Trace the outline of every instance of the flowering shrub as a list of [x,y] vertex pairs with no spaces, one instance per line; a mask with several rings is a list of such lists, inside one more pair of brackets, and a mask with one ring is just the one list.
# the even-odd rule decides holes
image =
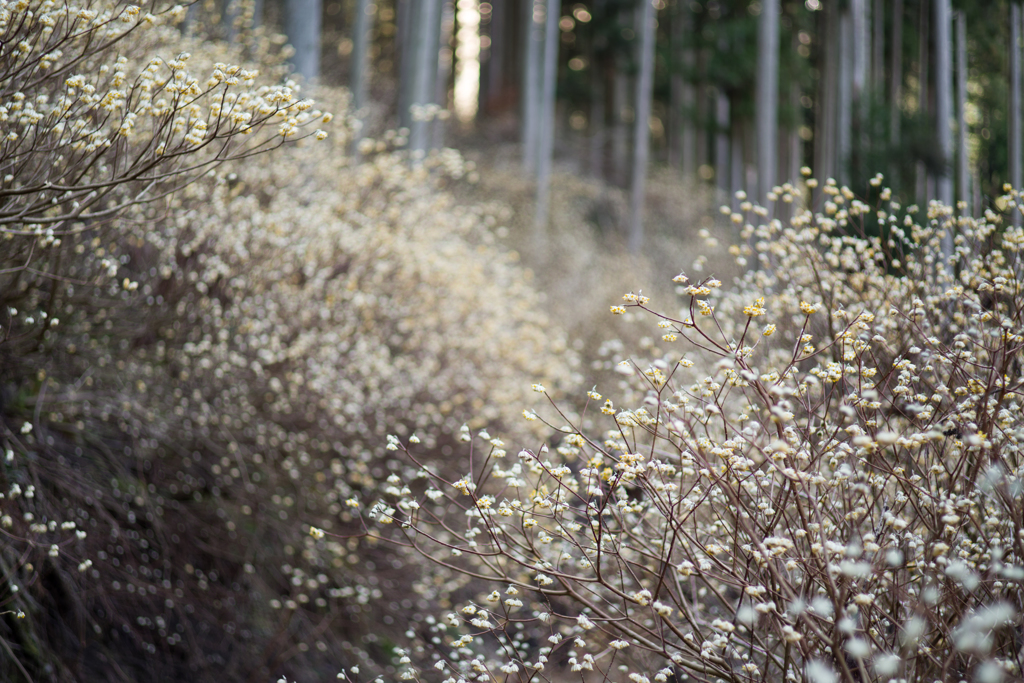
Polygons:
[[[361,662],[369,618],[405,609],[395,598],[410,577],[393,553],[341,544],[320,548],[293,524],[296,518],[339,530],[352,523],[348,501],[387,472],[375,443],[403,415],[403,438],[419,429],[438,460],[451,444],[425,434],[475,418],[511,425],[529,377],[544,377],[554,386],[571,383],[572,359],[513,260],[493,242],[494,216],[479,207],[458,205],[442,188],[463,174],[463,161],[452,152],[435,155],[413,170],[387,140],[375,141],[358,166],[344,156],[349,125],[333,125],[329,139],[315,129],[331,120],[291,85],[263,86],[224,44],[186,40],[171,24],[183,14],[177,7],[149,14],[99,1],[78,10],[46,3],[8,2],[0,7],[4,50],[26,43],[19,60],[0,59],[0,101],[11,137],[0,151],[0,393],[0,562],[0,677],[106,679],[115,668],[143,680],[218,680],[321,670],[339,656]],[[345,97],[325,90],[323,97],[343,112]],[[250,162],[287,139],[299,142]]]
[[[588,392],[586,409],[576,414],[556,402],[525,415],[550,427],[549,436],[523,449],[464,433],[471,446],[461,476],[448,477],[423,460],[416,444],[389,438],[411,465],[403,480],[381,490],[366,517],[386,526],[368,533],[410,546],[435,563],[474,578],[473,591],[425,621],[423,641],[403,659],[405,680],[428,676],[417,668],[433,666],[449,681],[503,677],[557,680],[565,670],[620,680],[845,681],[1020,680],[1024,523],[1022,513],[1021,323],[1024,232],[990,211],[981,217],[956,217],[951,208],[932,203],[925,216],[900,206],[875,178],[873,206],[828,181],[821,212],[793,209],[785,222],[747,201],[730,218],[742,227],[744,243],[732,253],[759,266],[728,286],[713,278],[676,277],[681,310],[630,292],[612,314],[640,311],[656,322],[662,342],[651,357],[622,359],[633,380],[617,397]],[[772,196],[795,206],[796,189],[786,184]],[[943,256],[942,238],[955,230],[954,251]]]
[[[0,500],[0,604],[6,618],[0,624],[4,678],[56,675],[55,663],[66,657],[86,679],[112,667],[109,658],[87,642],[96,636],[122,650],[121,661],[130,668],[157,651],[152,642],[135,637],[138,630],[151,630],[165,649],[179,644],[195,609],[173,609],[184,592],[157,558],[173,538],[160,521],[164,501],[145,478],[151,467],[131,449],[149,442],[131,394],[146,391],[146,380],[123,375],[141,318],[125,319],[142,276],[133,263],[147,242],[138,220],[165,217],[166,198],[226,162],[244,159],[306,135],[302,129],[330,116],[315,112],[290,84],[260,85],[257,71],[214,58],[225,50],[212,47],[193,60],[175,25],[185,16],[183,7],[157,3],[144,10],[128,3],[97,0],[71,5],[48,1],[3,0],[0,5],[0,312],[0,447],[3,455]],[[148,605],[160,586],[167,616]],[[123,387],[112,393],[110,380]]]
[[[21,0],[4,3],[0,12],[0,32],[7,50],[0,76],[0,118],[5,124],[0,166],[4,174],[0,194],[4,202],[0,231],[15,264],[21,259],[22,268],[53,273],[46,257],[68,237],[84,233],[130,206],[147,203],[187,185],[218,164],[269,150],[298,133],[300,126],[320,118],[309,114],[313,101],[298,99],[293,86],[257,86],[258,71],[224,63],[189,65],[189,52],[170,57],[156,56],[181,38],[170,24],[183,19],[184,9],[177,5],[152,14],[130,4],[95,2],[79,7]],[[116,276],[117,264],[108,260],[107,267]]]

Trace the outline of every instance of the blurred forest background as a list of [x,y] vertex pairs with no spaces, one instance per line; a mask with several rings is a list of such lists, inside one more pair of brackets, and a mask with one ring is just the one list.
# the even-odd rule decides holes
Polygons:
[[677,178],[718,190],[719,199],[743,191],[763,202],[767,192],[786,181],[797,181],[801,166],[813,167],[815,175],[860,189],[878,172],[907,205],[934,199],[980,207],[1007,182],[1020,187],[1021,12],[1017,2],[936,0],[657,0],[651,5],[631,0],[603,0],[585,3],[548,0],[295,0],[255,5],[255,20],[285,31],[295,49],[293,64],[309,80],[352,87],[355,111],[374,133],[383,127],[409,128],[412,151],[452,145],[464,150],[485,150],[484,159],[521,161],[523,171],[538,179],[537,223],[544,222],[552,157],[557,168],[630,191],[630,209],[612,220],[637,251],[643,239],[640,205],[649,166],[670,170]]
[[[400,551],[363,541],[355,503],[408,474],[386,449],[388,435],[421,435],[424,456],[446,473],[459,471],[463,424],[517,442],[549,439],[521,417],[541,400],[531,382],[571,403],[596,382],[613,386],[624,349],[655,353],[661,332],[609,320],[608,305],[634,289],[670,302],[679,268],[725,278],[742,267],[727,249],[741,231],[716,205],[749,212],[745,198],[820,198],[802,168],[871,197],[880,172],[904,209],[937,198],[979,216],[1008,183],[1022,187],[1022,4],[941,0],[245,0],[201,0],[184,11],[101,0],[45,26],[39,19],[59,3],[0,0],[0,111],[5,134],[0,150],[0,628],[0,679],[16,681],[190,681],[328,680],[343,666],[359,682],[394,676],[403,643],[428,639],[423,623],[474,593],[472,587]],[[212,94],[232,89],[276,132],[248,139]],[[180,75],[207,98],[194,106],[155,89],[175,106],[150,106],[151,81],[175,87]],[[87,136],[44,145],[41,121]],[[148,129],[119,113],[125,102],[158,122]],[[112,25],[129,33],[107,44],[90,37]],[[168,155],[157,137],[186,134]],[[94,192],[92,181],[112,168],[114,180]],[[226,64],[258,64],[257,76]],[[140,177],[124,159],[148,163]]]

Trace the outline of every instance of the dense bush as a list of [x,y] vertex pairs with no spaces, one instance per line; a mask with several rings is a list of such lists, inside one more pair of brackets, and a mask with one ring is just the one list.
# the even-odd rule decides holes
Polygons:
[[[331,118],[298,96],[296,85],[260,86],[254,70],[229,66],[238,57],[224,44],[189,42],[170,24],[184,13],[177,7],[153,17],[126,6],[97,2],[80,10],[28,1],[2,4],[3,46],[26,56],[1,61],[0,96],[9,136],[0,152],[0,443],[2,447],[0,677],[13,680],[248,680],[280,673],[313,675],[389,652],[387,618],[401,631],[402,587],[414,579],[393,552],[340,543],[319,551],[298,522],[341,530],[353,523],[346,501],[387,473],[378,444],[389,428],[405,435],[421,429],[424,444],[441,463],[451,444],[426,435],[473,420],[509,424],[533,377],[567,385],[573,363],[559,331],[546,320],[519,267],[491,236],[497,217],[481,208],[456,204],[443,189],[463,175],[463,162],[455,153],[438,154],[413,170],[388,139],[368,142],[365,162],[355,165],[344,155],[348,127],[331,125],[331,138],[314,132]],[[281,76],[273,55],[259,55],[270,80]],[[311,139],[250,161],[254,155],[308,134]],[[323,97],[344,112],[344,97],[325,91]]]
[[[577,415],[557,401],[526,416],[551,428],[542,440],[493,448],[466,432],[473,445],[458,477],[447,476],[424,462],[417,445],[389,436],[390,447],[406,453],[406,469],[369,502],[370,534],[413,547],[430,560],[474,579],[473,590],[431,616],[408,656],[403,678],[556,680],[573,672],[618,680],[849,681],[1020,680],[1024,524],[1021,389],[1023,232],[990,211],[981,217],[956,217],[951,208],[932,203],[926,215],[898,205],[875,178],[871,206],[830,181],[821,188],[820,210],[792,209],[801,199],[792,185],[776,189],[777,207],[765,209],[746,202],[731,219],[743,227],[744,243],[732,253],[758,266],[728,287],[714,277],[676,278],[682,309],[630,292],[612,314],[640,311],[658,327],[664,353],[621,359],[631,387],[608,399],[591,390],[586,410]],[[944,254],[942,236],[953,231],[953,250]]]
[[[659,313],[639,291],[611,311],[626,318],[656,320],[638,355],[620,358],[625,385],[576,397],[575,359],[514,256],[495,242],[505,211],[456,201],[448,190],[467,170],[457,154],[444,151],[411,168],[397,133],[364,142],[361,164],[344,156],[349,127],[249,160],[330,121],[289,82],[267,87],[225,45],[189,43],[173,25],[184,13],[96,1],[77,8],[42,2],[0,0],[0,120],[0,495],[0,676],[12,680],[196,680],[334,676],[340,665],[353,680],[435,665],[449,681],[597,675],[633,680],[1020,680],[1024,521],[1021,491],[1021,231],[993,213],[964,219],[935,204],[924,217],[896,205],[877,179],[872,207],[826,182],[819,212],[792,208],[796,188],[779,188],[777,210],[746,204],[730,217],[744,235],[733,256],[758,266],[727,287],[713,277],[676,278],[683,308]],[[577,287],[576,305],[613,279],[597,260],[595,287]],[[283,77],[277,57],[256,51],[270,82]],[[344,96],[324,92],[331,109],[345,111]],[[413,549],[435,561],[413,572]],[[394,649],[403,636],[415,642],[406,656]],[[942,233],[958,235],[945,253]]]

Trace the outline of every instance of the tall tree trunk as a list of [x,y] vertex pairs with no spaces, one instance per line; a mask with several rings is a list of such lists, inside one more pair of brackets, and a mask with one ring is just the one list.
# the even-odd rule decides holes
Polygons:
[[545,15],[543,79],[543,89],[541,101],[540,134],[535,222],[535,229],[540,236],[547,227],[550,202],[550,181],[553,159],[557,74],[557,70],[560,35],[558,24],[560,9],[560,0],[548,0]]
[[416,37],[413,100],[410,104],[410,109],[416,111],[412,117],[410,136],[410,147],[411,157],[414,162],[421,160],[427,150],[430,140],[430,126],[423,110],[434,100],[435,81],[437,74],[438,40],[441,4],[441,0],[416,0],[420,7],[419,24],[413,27]]
[[869,0],[850,0],[849,8],[852,25],[852,34],[853,38],[852,47],[852,82],[855,101],[859,102],[865,87],[868,74],[870,52],[869,15]]
[[650,136],[649,125],[651,116],[653,89],[655,38],[655,11],[651,0],[640,0],[641,4],[638,23],[639,34],[640,68],[637,82],[635,116],[633,169],[631,183],[630,206],[629,249],[634,253],[639,253],[643,246],[644,231],[643,224],[643,216]]
[[398,114],[398,128],[412,129],[411,106],[415,98],[418,26],[421,22],[421,11],[422,3],[417,0],[395,0],[397,13],[397,35],[399,51]]
[[[785,137],[788,148],[786,156],[787,160],[786,169],[783,180],[787,182],[795,182],[800,176],[800,169],[803,164],[803,142],[799,133],[799,120],[785,132]],[[800,112],[802,108],[800,103],[801,91],[798,82],[794,80],[790,85],[789,107],[796,112]]]
[[900,143],[900,129],[902,106],[902,89],[903,75],[902,71],[903,23],[903,0],[893,0],[892,36],[891,47],[892,51],[890,79],[890,142],[893,147],[898,147]]
[[612,89],[612,124],[611,167],[610,180],[620,186],[624,186],[628,179],[626,175],[628,171],[628,130],[626,119],[629,108],[628,101],[629,79],[622,60],[618,60],[614,70]]
[[[952,34],[952,20],[951,0],[935,0],[936,84],[936,122],[938,145],[942,158],[937,184],[938,200],[947,206],[954,206],[954,188],[952,167],[954,159],[954,144],[952,128],[953,111]],[[953,234],[955,223],[947,222],[942,245],[944,254],[948,257],[953,252]]]
[[[925,117],[933,110],[930,105],[929,70],[930,54],[929,43],[930,39],[929,0],[921,0],[919,19],[919,58],[918,73],[919,89],[918,102],[919,110]],[[923,161],[918,161],[916,165],[916,194],[918,203],[926,204],[931,195],[929,189],[930,173]]]
[[[355,116],[361,118],[365,115],[364,107],[367,103],[367,81],[369,74],[369,47],[373,16],[370,10],[376,11],[369,0],[357,0],[355,8],[352,64],[350,76],[352,103],[352,110]],[[358,160],[359,156],[358,144],[361,137],[358,132],[353,138],[351,152]]]
[[353,111],[359,116],[360,112],[367,103],[367,82],[370,71],[369,62],[370,33],[372,29],[373,17],[376,11],[371,0],[357,0],[355,8],[352,62],[350,83]]
[[870,87],[873,96],[879,97],[884,94],[884,77],[885,27],[884,0],[874,0],[871,16],[873,27]]
[[674,13],[672,19],[672,70],[670,86],[671,101],[669,118],[671,125],[669,160],[672,166],[679,169],[684,178],[692,179],[696,172],[697,163],[695,113],[696,96],[695,87],[691,81],[696,59],[696,51],[692,44],[692,12],[684,3],[678,1],[674,6]]
[[543,27],[537,20],[538,7],[536,0],[525,0],[523,4],[524,10],[524,43],[523,54],[524,62],[522,84],[522,159],[524,171],[534,175],[537,171],[537,157],[539,150],[540,112],[540,97],[542,86]]
[[307,83],[315,83],[319,77],[320,59],[320,43],[322,12],[322,0],[286,0],[286,15],[285,28],[288,39],[295,51],[291,59],[293,71],[304,78]]
[[966,204],[963,215],[968,216],[972,215],[971,202],[971,193],[969,185],[968,132],[966,113],[967,97],[967,79],[968,75],[966,43],[966,16],[963,10],[956,13],[956,79],[958,147],[957,162],[957,198]]
[[[840,56],[838,50],[833,47],[839,45],[839,21],[837,0],[825,0],[824,10],[820,22],[823,45],[828,46],[823,52],[821,68],[822,74],[819,82],[815,121],[816,128],[814,138],[814,173],[822,180],[836,175],[837,128],[838,116],[838,81]],[[820,198],[821,192],[820,186],[816,193]],[[816,207],[820,203],[815,201]]]
[[683,62],[686,71],[682,86],[682,162],[681,169],[684,177],[691,179],[696,175],[698,166],[700,165],[698,147],[698,124],[700,120],[697,105],[697,88],[691,80],[696,61],[696,47],[684,47]]
[[182,24],[182,31],[184,35],[191,36],[194,34],[200,8],[200,2],[197,0],[188,5],[185,18]]
[[715,136],[714,161],[716,185],[721,195],[721,201],[729,201],[730,191],[733,186],[730,176],[730,124],[731,116],[729,98],[721,87],[717,87],[715,94]]
[[222,22],[224,26],[225,34],[225,38],[228,43],[234,44],[238,38],[239,28],[239,24],[242,13],[242,9],[241,0],[225,0],[223,7]]
[[854,49],[855,38],[851,13],[849,7],[840,11],[839,20],[839,38],[838,49],[839,53],[838,74],[837,121],[837,178],[841,186],[849,183],[849,171],[852,148],[853,100],[853,81],[855,68]]
[[[728,202],[734,211],[738,211],[741,203],[739,193],[746,190],[745,143],[745,134],[744,127],[739,120],[733,120],[729,125],[727,137],[723,135],[722,147],[723,157],[722,168],[723,189],[726,196],[724,201]],[[727,106],[730,100],[725,99]]]
[[924,111],[930,111],[932,94],[929,88],[931,75],[930,70],[931,55],[930,50],[931,31],[929,5],[930,0],[920,0],[919,33],[918,41],[919,45],[918,69],[919,93],[919,107]]
[[263,25],[264,8],[265,4],[264,0],[253,0],[252,5],[252,18],[251,29],[254,30]]
[[778,124],[778,81],[780,0],[763,0],[761,13],[758,22],[758,51],[756,88],[757,154],[758,175],[757,202],[765,202],[765,195],[775,186],[775,178],[778,161],[777,146]]
[[[601,180],[604,176],[604,162],[606,131],[606,88],[605,84],[607,72],[602,63],[608,42],[602,37],[593,36],[586,44],[586,56],[588,64],[589,96],[587,155],[587,162],[590,175]],[[604,0],[597,0],[590,5],[592,17],[604,17]]]
[[868,95],[869,87],[868,79],[870,74],[871,41],[870,0],[851,0],[851,18],[853,30],[853,67],[851,80],[853,92],[852,130],[856,135],[856,139],[851,138],[851,147],[848,163],[849,173],[846,179],[847,183],[851,182],[854,169],[863,172],[869,170],[863,168],[862,157],[870,141],[867,128],[869,99]]
[[451,47],[455,25],[455,5],[454,0],[443,0],[437,31],[438,41],[435,47],[435,52],[437,56],[437,70],[434,82],[434,102],[440,106],[442,110],[441,115],[437,116],[431,125],[432,130],[429,144],[431,149],[439,149],[444,147],[446,123],[448,117],[446,112],[450,111],[449,94],[450,77],[453,75],[454,55]]
[[694,99],[693,112],[694,130],[694,171],[698,173],[703,166],[711,166],[711,157],[713,150],[710,134],[712,128],[709,124],[713,117],[709,112],[711,105],[711,99],[714,89],[709,87],[706,78],[707,50],[699,50],[695,48],[692,53],[697,79],[693,86]]
[[[1009,69],[1010,85],[1009,128],[1008,132],[1009,142],[1009,181],[1015,190],[1022,189],[1022,178],[1024,171],[1022,167],[1021,139],[1021,120],[1020,111],[1022,102],[1021,91],[1021,62],[1020,55],[1021,33],[1021,5],[1013,1],[1010,5],[1010,32]],[[1015,225],[1020,225],[1020,215],[1018,211],[1013,211],[1013,220]]]
[[508,0],[491,0],[491,18],[488,33],[490,40],[489,51],[489,59],[487,67],[488,85],[486,97],[488,101],[492,101],[499,97],[504,87],[504,42],[506,34],[506,11]]
[[606,116],[605,77],[604,71],[592,65],[590,69],[590,110],[589,123],[590,127],[589,158],[590,173],[594,178],[604,179],[604,160],[606,133]]
[[684,117],[683,112],[683,88],[684,78],[681,66],[685,42],[684,15],[687,10],[678,2],[673,4],[670,19],[669,64],[669,107],[667,119],[668,159],[669,166],[678,170],[682,164],[682,133]]
[[[751,162],[745,164],[743,168],[745,183],[744,188],[747,195],[752,196],[757,191],[758,183],[758,178],[757,167],[755,163]],[[752,147],[756,147],[756,140],[752,139],[756,137],[756,133],[750,125],[744,125],[743,145],[744,151],[743,158],[746,159],[746,150]]]

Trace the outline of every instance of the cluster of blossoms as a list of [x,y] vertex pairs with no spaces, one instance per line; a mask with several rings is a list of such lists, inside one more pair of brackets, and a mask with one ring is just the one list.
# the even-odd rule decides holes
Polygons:
[[[373,630],[362,621],[408,608],[396,587],[411,580],[395,558],[328,537],[297,535],[292,522],[299,517],[328,532],[350,524],[362,492],[387,476],[376,441],[403,415],[399,435],[456,428],[467,419],[512,424],[532,376],[556,388],[571,380],[573,354],[549,324],[517,261],[494,240],[502,213],[457,202],[441,188],[472,174],[472,165],[448,149],[411,168],[397,132],[367,142],[370,157],[355,165],[344,153],[349,131],[335,122],[329,137],[317,130],[331,119],[270,64],[245,68],[230,47],[185,39],[173,25],[184,11],[96,1],[77,9],[52,2],[0,2],[3,51],[24,43],[16,60],[0,59],[0,367],[1,530],[4,535],[2,608],[27,612],[29,621],[79,618],[95,627],[73,643],[53,643],[53,660],[99,667],[106,651],[146,653],[137,665],[205,667],[231,651],[224,668],[247,680],[286,660],[291,672],[320,669],[324,659]],[[442,457],[452,445],[424,436],[424,446]],[[342,112],[347,97],[325,90],[322,97]],[[258,165],[247,158],[293,141]],[[60,610],[43,609],[55,595],[70,595]],[[340,614],[340,626],[325,633],[321,623]],[[49,633],[78,630],[45,623]],[[367,654],[350,648],[353,662]]]
[[[185,520],[172,521],[179,496],[155,485],[144,454],[157,445],[157,435],[142,428],[149,420],[136,396],[145,394],[155,379],[152,372],[129,379],[126,373],[139,331],[138,297],[152,294],[154,272],[139,267],[153,249],[140,219],[168,218],[168,196],[220,166],[301,138],[332,118],[301,98],[294,84],[260,84],[259,68],[242,68],[226,46],[207,46],[193,59],[187,50],[199,43],[184,39],[175,26],[186,14],[182,6],[90,0],[72,5],[45,0],[0,0],[0,366],[4,370],[0,397],[0,530],[4,538],[0,606],[33,623],[2,635],[5,652],[12,653],[10,640],[21,654],[4,662],[0,676],[20,676],[65,659],[89,667],[98,651],[79,635],[73,645],[39,638],[50,626],[46,615],[68,615],[103,638],[112,629],[128,634],[134,652],[187,651],[193,629],[205,616],[185,596],[205,593],[224,573],[220,567],[201,569],[193,557],[170,563]],[[205,482],[186,467],[178,472],[183,484]],[[270,58],[263,81],[281,81]],[[122,378],[108,385],[111,372]]]
[[271,149],[304,131],[320,140],[327,134],[312,128],[330,121],[332,115],[314,109],[312,101],[300,98],[295,84],[260,85],[259,70],[207,59],[210,51],[197,64],[186,51],[167,54],[170,46],[182,43],[175,25],[185,14],[181,5],[145,12],[127,3],[97,1],[76,6],[49,1],[5,0],[0,5],[0,34],[6,47],[0,73],[0,191],[0,237],[7,252],[24,267],[46,270],[46,249],[58,248],[68,236],[87,232],[131,206],[151,202],[191,182],[219,164]]
[[828,180],[821,211],[798,207],[797,189],[788,184],[773,192],[786,210],[744,203],[731,217],[744,231],[733,256],[758,265],[727,288],[714,278],[674,280],[685,305],[678,311],[656,311],[645,296],[630,293],[611,311],[640,310],[656,318],[663,345],[624,363],[632,378],[615,404],[592,389],[579,413],[552,404],[527,416],[550,426],[550,436],[509,462],[504,445],[470,449],[466,475],[452,479],[424,461],[412,445],[399,446],[416,470],[403,487],[378,492],[389,525],[378,533],[414,549],[435,563],[470,577],[480,600],[429,623],[421,654],[457,672],[449,680],[508,676],[546,680],[556,661],[560,670],[598,672],[614,680],[784,681],[1018,680],[1021,676],[1022,584],[1024,580],[1022,357],[1024,346],[1024,231],[993,212],[969,218],[933,202],[925,215],[898,205],[876,177],[873,206]]
[[[2,262],[15,285],[2,290],[3,358],[18,399],[4,404],[2,442],[14,455],[5,475],[14,482],[46,481],[47,525],[57,507],[90,533],[84,541],[58,527],[30,536],[23,497],[0,502],[18,538],[45,556],[57,545],[60,565],[83,566],[70,580],[88,582],[81,607],[151,655],[196,666],[225,649],[225,641],[250,654],[231,664],[240,677],[258,677],[262,667],[287,658],[290,673],[316,670],[349,642],[351,661],[365,660],[358,641],[384,613],[409,609],[399,588],[412,580],[396,557],[329,537],[293,533],[297,517],[328,533],[346,528],[365,490],[388,475],[377,442],[400,415],[403,442],[417,442],[411,433],[455,429],[467,419],[513,425],[534,376],[555,389],[570,382],[572,353],[548,322],[520,267],[491,234],[502,214],[457,202],[440,188],[472,170],[451,150],[431,156],[412,169],[405,154],[371,140],[377,153],[355,166],[343,153],[347,130],[334,130],[325,143],[301,142],[259,165],[228,162],[158,201],[122,208],[116,224],[66,234],[28,270],[6,250]],[[32,585],[38,599],[54,587],[36,579],[41,562],[17,566],[10,583]],[[424,438],[424,446],[441,457],[451,447],[444,439]],[[321,626],[327,615],[346,616],[327,633]],[[323,97],[344,109],[344,95],[323,91]],[[215,623],[217,638],[196,636]],[[46,272],[63,272],[55,288]],[[68,542],[85,544],[65,556]],[[36,239],[15,235],[7,244]]]

